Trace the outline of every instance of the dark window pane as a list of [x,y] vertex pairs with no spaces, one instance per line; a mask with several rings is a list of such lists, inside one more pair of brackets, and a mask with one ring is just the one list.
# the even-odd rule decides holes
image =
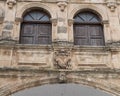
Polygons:
[[39,24],[38,27],[38,34],[41,35],[51,35],[51,24]]
[[84,12],[77,14],[74,18],[76,23],[77,22],[82,23],[85,22],[89,22],[87,23],[92,22],[97,22],[95,23],[100,22],[101,22],[100,18],[95,14],[90,12]]
[[34,11],[30,12],[24,16],[24,20],[27,21],[47,21],[48,22],[49,21],[50,23],[50,16],[44,12],[40,11]]
[[26,34],[32,34],[34,31],[34,24],[25,24],[21,27],[23,27],[23,33],[22,31],[23,34],[21,35]]
[[33,40],[34,42],[33,37],[22,37],[21,40],[22,38],[21,43],[24,44],[33,44]]
[[50,44],[51,43],[51,39],[49,37],[45,36],[42,36],[38,38],[38,44]]

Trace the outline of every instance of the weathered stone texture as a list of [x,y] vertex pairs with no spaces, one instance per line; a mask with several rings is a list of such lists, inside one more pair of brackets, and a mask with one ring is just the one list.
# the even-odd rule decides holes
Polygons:
[[[69,83],[74,83],[83,84],[97,88],[101,89],[112,94],[116,96],[120,96],[120,58],[120,16],[120,0],[0,0],[0,96],[7,96],[16,92],[30,87],[39,86],[44,84],[55,83],[62,83],[60,82]],[[19,44],[19,41],[21,24],[23,20],[22,16],[29,10],[36,7],[44,9],[51,15],[52,29],[52,45],[41,45],[23,44]],[[74,21],[73,19],[74,15],[85,9],[91,10],[96,13],[101,17],[104,29],[105,46],[76,46],[73,44],[74,40],[73,35],[73,25]],[[56,51],[57,52],[63,51],[64,54],[56,55]],[[67,52],[71,52],[69,56],[66,55]],[[56,68],[56,64],[59,64],[60,66]],[[61,66],[60,64],[67,64],[65,66]],[[69,65],[70,67],[66,66]]]

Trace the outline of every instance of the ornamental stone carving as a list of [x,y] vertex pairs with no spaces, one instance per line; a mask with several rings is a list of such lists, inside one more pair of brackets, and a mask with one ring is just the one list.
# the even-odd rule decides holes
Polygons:
[[60,83],[63,83],[67,81],[66,73],[64,72],[60,72],[58,78]]
[[16,0],[7,0],[7,4],[10,9],[12,9],[15,4],[16,4]]
[[59,20],[56,19],[51,19],[53,26],[56,26],[57,25],[57,21]]
[[117,4],[115,0],[106,0],[107,6],[109,9],[110,7],[111,12],[114,12],[117,6]]
[[61,8],[59,9],[63,12],[65,9],[67,5],[67,4],[66,0],[64,1],[65,0],[61,1],[63,0],[59,1],[58,1],[57,5],[59,5],[57,6]]
[[56,68],[61,69],[67,69],[71,68],[71,63],[70,65],[71,60],[70,51],[63,49],[61,49],[57,51],[54,53],[54,64]]

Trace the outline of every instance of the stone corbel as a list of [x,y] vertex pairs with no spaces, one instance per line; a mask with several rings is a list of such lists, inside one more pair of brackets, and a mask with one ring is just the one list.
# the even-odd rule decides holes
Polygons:
[[22,22],[24,20],[22,18],[16,17],[15,20],[16,24],[18,24]]
[[106,0],[107,6],[109,9],[110,7],[111,12],[114,12],[117,6],[117,2],[114,0]]
[[10,9],[12,9],[15,4],[16,4],[16,0],[7,0],[7,4]]
[[0,24],[2,24],[4,20],[4,17],[0,17]]
[[74,19],[68,19],[68,24],[69,26],[73,25],[74,21]]
[[109,21],[107,20],[103,20],[102,24],[103,23],[107,28],[109,25]]
[[65,1],[58,1],[57,6],[58,4],[58,6],[62,12],[64,11],[67,5],[67,2]]
[[56,19],[51,19],[51,21],[54,27],[55,26],[57,25],[57,21],[59,20]]

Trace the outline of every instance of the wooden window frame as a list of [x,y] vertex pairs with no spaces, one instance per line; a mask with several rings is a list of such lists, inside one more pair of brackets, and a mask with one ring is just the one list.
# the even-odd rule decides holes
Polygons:
[[[47,38],[48,38],[48,43],[47,43],[47,40],[46,43],[44,45],[48,45],[52,43],[52,24],[50,20],[50,15],[43,11],[40,10],[33,10],[33,11],[30,11],[30,12],[38,11],[38,12],[44,13],[46,17],[46,16],[49,17],[49,21],[39,21],[39,20],[23,20],[23,22],[21,23],[21,28],[20,27],[21,31],[20,31],[20,39],[19,39],[19,42],[20,44],[27,44],[27,42],[22,41],[22,39],[24,37],[24,35],[22,36],[23,32],[22,32],[24,29],[23,28],[24,25],[26,24],[27,25],[27,23],[32,25],[33,24],[33,25],[36,24],[36,26],[40,25],[40,24],[42,25],[42,24],[49,24],[47,25],[48,28],[48,25],[49,25],[50,28],[50,32],[48,32],[47,36],[48,35]],[[25,15],[23,16],[23,19],[25,18],[25,16],[29,15],[29,12],[26,13]],[[34,41],[34,43],[30,43],[30,44],[38,44],[38,42]],[[35,30],[35,31],[39,31],[39,29]],[[35,33],[35,34],[38,33],[38,32]],[[40,43],[40,44],[43,44],[43,43]],[[45,37],[44,35],[43,37]],[[37,36],[40,37],[40,36]],[[41,36],[42,37],[42,35]],[[39,34],[40,34],[40,33]],[[50,34],[49,33],[50,33]],[[37,34],[38,35],[38,34]],[[29,37],[29,36],[28,37]],[[37,38],[38,39],[38,38]],[[29,43],[28,43],[29,44]]]
[[[85,22],[79,22],[79,21],[77,22],[77,19],[76,22],[74,22],[74,24],[73,24],[73,30],[74,32],[73,32],[74,35],[73,36],[74,37],[74,45],[80,45],[81,46],[84,45],[84,46],[105,46],[105,40],[104,39],[103,25],[100,18],[99,18],[99,16],[97,16],[97,15],[91,12],[87,11],[82,13],[87,13],[88,14],[88,13],[91,13],[94,14],[96,16],[95,18],[99,19],[100,21],[97,22],[87,22],[85,21]],[[90,25],[96,25],[96,26],[100,26],[101,27],[101,35],[100,36],[101,36],[101,42],[102,42],[101,44],[98,45],[96,44],[96,45],[93,45],[91,43],[89,43],[87,45],[86,44],[85,45],[84,44],[80,44],[79,43],[78,44],[76,43],[77,36],[75,36],[75,26],[77,26],[77,25],[82,25],[82,26],[90,26]],[[74,19],[75,19],[75,16],[77,17],[77,15],[80,15],[82,12],[78,13],[77,15],[74,16]],[[96,39],[96,42],[97,42],[97,39]],[[88,42],[91,42],[91,41],[88,41]],[[99,43],[100,43],[100,40]],[[88,12],[88,13],[87,12]],[[87,29],[88,30],[88,29]],[[79,37],[79,36],[78,36]],[[79,38],[80,39],[80,38]],[[82,40],[82,39],[81,39]]]

